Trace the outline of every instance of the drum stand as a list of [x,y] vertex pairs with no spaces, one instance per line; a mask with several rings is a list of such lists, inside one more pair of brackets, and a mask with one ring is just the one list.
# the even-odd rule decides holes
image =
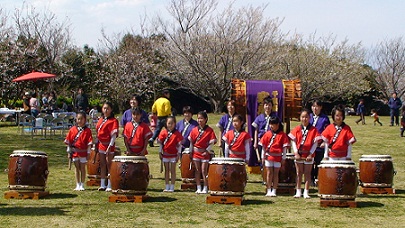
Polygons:
[[240,206],[241,205],[243,200],[244,200],[243,196],[213,196],[209,195],[211,196],[207,196],[206,201],[207,204],[211,204],[215,203],[222,204],[232,204]]
[[4,198],[7,199],[31,199],[38,200],[38,199],[46,196],[49,195],[49,191],[45,191],[27,192],[23,192],[25,191],[20,192],[15,190],[9,190],[11,191],[6,191],[4,194]]
[[181,186],[181,190],[195,190],[197,189],[196,184],[197,183],[182,183]]
[[382,187],[364,187],[360,186],[360,190],[362,193],[363,194],[395,194],[395,190],[394,188]]
[[144,203],[142,202],[150,197],[147,195],[126,195],[114,194],[109,196],[109,202],[116,202],[114,203],[123,202],[129,202],[140,203]]

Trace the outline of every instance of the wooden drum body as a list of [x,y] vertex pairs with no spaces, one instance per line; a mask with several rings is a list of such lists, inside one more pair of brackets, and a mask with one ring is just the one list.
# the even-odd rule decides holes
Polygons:
[[183,152],[182,154],[180,166],[181,176],[183,183],[195,183],[195,168],[194,164],[190,158],[189,155],[190,155],[189,150],[187,147]]
[[360,182],[363,187],[392,187],[393,183],[394,170],[393,165],[392,159],[390,155],[362,155],[360,159],[359,165],[360,175]]
[[115,194],[146,195],[147,189],[149,182],[149,169],[148,162],[145,156],[116,156],[113,160],[110,172],[110,176],[112,191]]
[[49,172],[48,167],[47,154],[44,152],[36,151],[20,150],[16,150],[11,153],[8,167],[8,171],[9,189],[12,190],[25,191],[29,192],[36,191],[44,191],[46,186],[47,178]]
[[[101,167],[100,158],[99,154],[97,154],[96,161],[93,163],[96,154],[94,149],[92,149],[90,155],[89,154],[89,159],[87,163],[87,173],[88,178],[93,179],[100,180],[101,178]],[[121,155],[121,151],[119,147],[116,146],[115,149],[114,156],[119,156]]]
[[247,182],[247,176],[244,159],[234,158],[214,158],[209,162],[208,177],[208,181],[209,191],[211,195],[219,195],[240,196],[244,194],[244,190]]
[[[282,160],[281,165],[281,167],[279,171],[279,188],[295,188],[296,184],[296,171],[295,164],[294,160],[295,158],[293,153],[288,153],[285,160]],[[267,171],[264,166],[262,172],[263,183],[267,182],[266,178],[267,172]]]
[[357,190],[358,182],[355,163],[352,161],[322,161],[319,166],[318,181],[318,195],[323,199],[336,199],[351,200],[355,199]]

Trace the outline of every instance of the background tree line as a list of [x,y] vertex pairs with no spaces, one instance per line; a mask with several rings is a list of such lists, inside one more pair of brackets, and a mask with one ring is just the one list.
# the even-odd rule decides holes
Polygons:
[[[314,99],[332,102],[338,101],[354,105],[358,98],[366,95],[377,101],[385,101],[395,90],[401,98],[405,92],[405,43],[402,37],[383,41],[370,50],[365,50],[360,43],[352,44],[348,40],[338,41],[336,36],[319,37],[315,34],[307,38],[299,34],[284,33],[279,29],[284,20],[277,18],[266,18],[263,13],[266,6],[235,8],[232,4],[220,11],[216,10],[217,0],[171,0],[167,7],[172,18],[145,18],[141,26],[141,32],[126,31],[110,36],[104,34],[97,48],[86,45],[79,47],[74,45],[71,35],[71,25],[67,17],[61,22],[51,10],[38,12],[35,8],[25,5],[14,12],[6,12],[0,8],[0,75],[1,103],[11,105],[22,96],[23,90],[49,91],[54,90],[60,95],[71,98],[76,90],[82,86],[91,98],[101,100],[108,99],[114,102],[118,110],[122,111],[127,104],[127,98],[134,93],[141,95],[147,110],[162,88],[180,89],[199,97],[209,103],[213,111],[221,111],[225,101],[230,95],[230,79],[235,78],[252,80],[256,79],[271,80],[300,78],[302,84],[304,105]],[[34,70],[57,74],[55,79],[44,81],[14,83],[10,80]]]

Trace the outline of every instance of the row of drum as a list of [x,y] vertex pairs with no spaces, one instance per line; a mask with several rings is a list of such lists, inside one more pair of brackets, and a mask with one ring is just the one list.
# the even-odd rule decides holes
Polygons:
[[[362,155],[359,162],[359,171],[353,161],[334,161],[324,160],[319,167],[318,182],[318,193],[321,198],[334,199],[353,199],[356,195],[358,184],[364,187],[378,187],[390,188],[393,184],[394,169],[391,155]],[[48,171],[47,155],[43,152],[37,151],[15,150],[10,156],[8,170],[9,190],[28,191],[43,191],[46,186]],[[147,157],[142,156],[115,156],[110,171],[110,176],[113,193],[118,194],[126,194],[141,195],[146,194],[150,176]],[[247,181],[246,166],[243,159],[231,158],[212,158],[209,165],[208,176],[208,183],[211,195],[243,195]],[[296,184],[296,174],[293,154],[288,154],[282,165],[279,175],[279,188],[288,187],[294,188]],[[181,159],[180,167],[183,183],[193,183],[195,175],[194,167],[187,153],[184,153]],[[88,166],[88,172],[90,179],[99,176],[100,165],[99,161],[93,164],[91,157]]]

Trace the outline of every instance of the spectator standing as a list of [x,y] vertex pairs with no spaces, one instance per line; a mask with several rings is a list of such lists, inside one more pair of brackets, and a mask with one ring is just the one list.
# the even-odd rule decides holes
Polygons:
[[170,94],[169,90],[166,89],[162,91],[162,96],[155,101],[152,107],[152,113],[157,115],[158,120],[156,128],[152,137],[149,141],[149,146],[151,147],[155,146],[153,144],[155,140],[158,136],[163,127],[166,125],[166,120],[169,115],[171,115],[171,104],[169,98],[170,98]]
[[78,93],[75,99],[75,105],[76,111],[82,111],[86,112],[89,105],[88,98],[86,94],[84,92],[82,88],[79,88],[78,91]]
[[395,125],[398,126],[399,126],[399,111],[402,105],[402,101],[397,97],[397,93],[395,91],[393,94],[392,92],[392,97],[389,99],[388,104],[390,109],[390,113],[391,121],[390,126],[393,126],[394,124],[394,116],[395,118]]
[[364,124],[365,126],[365,109],[364,100],[362,99],[361,98],[357,107],[356,113],[360,116],[360,120],[359,118],[356,122],[357,125],[361,120],[363,126]]

